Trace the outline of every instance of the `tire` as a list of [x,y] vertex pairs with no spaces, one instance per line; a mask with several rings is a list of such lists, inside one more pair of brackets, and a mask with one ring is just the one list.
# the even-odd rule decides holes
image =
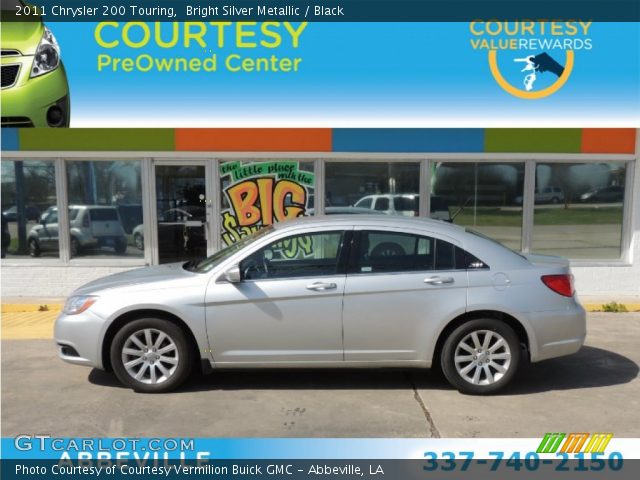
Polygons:
[[[124,384],[131,387],[134,391],[144,393],[160,393],[174,390],[188,378],[192,369],[192,351],[184,331],[177,325],[166,320],[155,318],[143,318],[128,323],[117,332],[110,347],[110,357],[113,370],[117,378]],[[128,363],[139,360],[137,364],[125,366],[125,361]],[[141,346],[151,347],[147,354]],[[157,343],[161,335],[165,335],[163,340]],[[151,343],[147,338],[147,331],[151,337]],[[135,337],[141,343],[137,343],[131,337]],[[139,379],[135,379],[135,375],[140,375]]]
[[126,239],[120,239],[116,241],[115,248],[115,252],[120,255],[126,253],[127,248],[128,244]]
[[31,238],[28,243],[29,247],[29,253],[31,257],[39,257],[41,254],[41,250],[38,242],[35,238]]
[[70,254],[71,258],[73,258],[79,256],[80,252],[80,245],[77,239],[78,238],[76,238],[72,236],[70,240]]
[[[446,339],[442,349],[440,361],[443,373],[448,381],[462,393],[480,395],[495,393],[508,385],[517,372],[521,358],[521,348],[519,340],[513,329],[504,322],[494,319],[476,319],[467,322],[455,329]],[[483,345],[489,335],[489,348]],[[478,360],[485,363],[479,365]]]
[[554,204],[558,204],[560,201],[561,200],[557,197],[553,197],[552,199],[552,203]]

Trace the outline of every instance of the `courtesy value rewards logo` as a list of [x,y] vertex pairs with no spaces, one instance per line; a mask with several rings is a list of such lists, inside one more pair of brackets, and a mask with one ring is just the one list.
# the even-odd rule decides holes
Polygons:
[[592,22],[576,21],[561,22],[549,21],[478,21],[469,23],[471,47],[477,51],[486,52],[489,69],[496,83],[506,92],[521,99],[534,100],[546,98],[560,90],[568,81],[572,74],[578,52],[588,51],[593,48],[593,39],[589,36]]
[[536,451],[538,453],[603,453],[613,436],[613,433],[568,433],[546,433]]

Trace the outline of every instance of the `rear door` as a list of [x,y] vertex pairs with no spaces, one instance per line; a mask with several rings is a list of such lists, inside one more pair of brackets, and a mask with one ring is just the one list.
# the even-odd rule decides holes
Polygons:
[[360,229],[354,232],[354,240],[345,289],[343,313],[345,361],[392,361],[404,362],[427,359],[427,349],[443,320],[464,312],[466,308],[467,273],[459,259],[465,254],[453,239],[422,234],[409,234],[396,229]]

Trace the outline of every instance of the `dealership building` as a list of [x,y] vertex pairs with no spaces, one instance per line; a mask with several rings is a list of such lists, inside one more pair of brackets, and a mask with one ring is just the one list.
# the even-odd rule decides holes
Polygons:
[[2,296],[7,297],[61,297],[94,278],[134,268],[207,256],[268,224],[303,215],[367,213],[432,217],[475,229],[518,251],[564,256],[570,259],[579,295],[620,301],[640,296],[640,195],[639,132],[631,129],[2,129],[1,198],[3,221]]

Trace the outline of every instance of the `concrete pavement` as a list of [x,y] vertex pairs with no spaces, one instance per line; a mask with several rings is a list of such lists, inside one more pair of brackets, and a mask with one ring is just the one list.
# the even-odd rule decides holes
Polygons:
[[313,437],[538,437],[548,431],[611,431],[617,436],[640,436],[640,382],[637,377],[640,363],[640,314],[589,314],[587,346],[577,355],[525,367],[515,385],[502,395],[487,397],[465,396],[450,388],[437,372],[388,370],[258,371],[226,371],[206,376],[196,375],[178,392],[161,395],[141,395],[120,386],[111,374],[65,364],[57,359],[55,345],[49,340],[2,340],[2,435],[10,436],[22,433],[47,433],[64,436]]

